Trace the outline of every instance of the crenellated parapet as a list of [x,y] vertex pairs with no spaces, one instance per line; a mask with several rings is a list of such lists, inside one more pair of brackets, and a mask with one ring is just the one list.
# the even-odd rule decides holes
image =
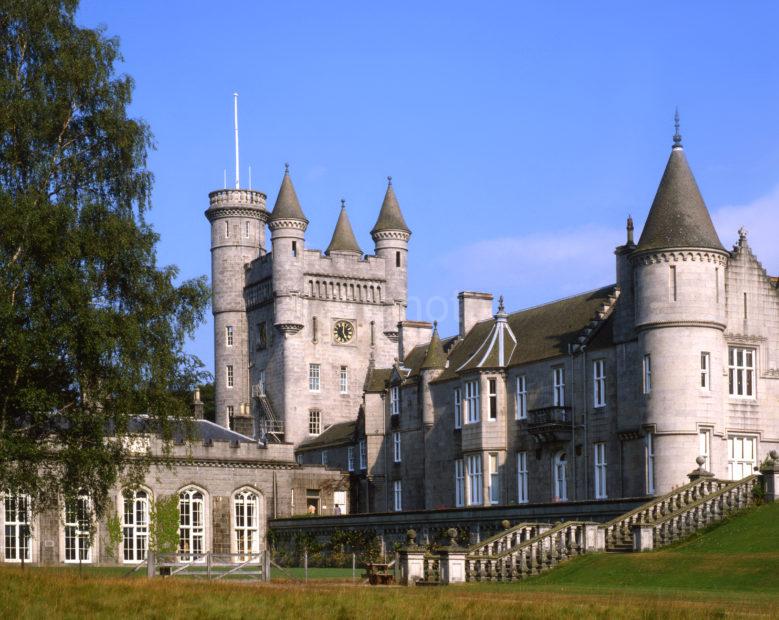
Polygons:
[[205,212],[207,219],[211,222],[218,218],[235,217],[252,218],[267,222],[270,216],[266,209],[266,193],[254,190],[224,189],[211,192],[209,196],[209,207]]
[[647,252],[634,254],[631,258],[634,264],[643,265],[643,266],[660,263],[695,262],[712,263],[718,266],[726,267],[728,260],[728,253],[724,251],[710,250],[703,250],[696,248],[681,248],[671,250]]

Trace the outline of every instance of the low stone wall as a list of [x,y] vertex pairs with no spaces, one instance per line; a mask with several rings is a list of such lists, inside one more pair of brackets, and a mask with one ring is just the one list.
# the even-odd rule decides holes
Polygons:
[[344,515],[340,516],[320,516],[273,519],[269,521],[270,536],[280,551],[290,551],[294,548],[300,549],[301,541],[308,545],[326,546],[335,533],[346,530],[375,534],[382,555],[393,554],[396,548],[405,542],[407,529],[414,529],[417,533],[417,543],[423,545],[446,544],[445,531],[453,526],[460,531],[459,544],[474,544],[503,530],[502,521],[507,520],[513,525],[522,522],[554,522],[572,520],[604,522],[630,511],[653,498],[646,497],[605,500],[485,507],[473,507],[454,509]]

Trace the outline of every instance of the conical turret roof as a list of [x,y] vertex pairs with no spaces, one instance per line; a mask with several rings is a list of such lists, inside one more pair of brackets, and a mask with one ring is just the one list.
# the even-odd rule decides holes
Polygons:
[[339,252],[351,252],[363,254],[358,244],[352,228],[346,210],[345,203],[342,199],[342,206],[333,234],[332,238],[326,251],[327,255],[334,251]]
[[285,171],[281,186],[273,209],[270,217],[270,221],[285,219],[294,219],[308,222],[303,212],[301,207],[289,174],[289,166],[285,164]]
[[420,367],[420,370],[431,369],[442,369],[446,367],[447,357],[445,352],[437,330],[437,324],[435,324],[431,340],[426,352],[424,360]]
[[676,248],[706,248],[724,251],[708,211],[688,163],[677,131],[674,145],[644,227],[636,251],[643,251]]
[[386,192],[377,221],[370,233],[372,234],[387,230],[400,230],[409,233],[411,232],[407,226],[404,219],[391,182],[391,177],[388,177],[388,184]]

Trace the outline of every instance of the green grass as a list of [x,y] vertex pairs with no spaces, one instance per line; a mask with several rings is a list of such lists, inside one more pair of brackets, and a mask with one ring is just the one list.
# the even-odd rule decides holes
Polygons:
[[[644,618],[779,617],[779,503],[752,510],[671,548],[640,554],[597,554],[582,556],[538,577],[511,584],[474,584],[445,588],[375,588],[351,584],[351,569],[310,569],[308,585],[294,579],[278,580],[268,584],[243,582],[227,583],[175,578],[151,580],[119,577],[128,569],[84,567],[80,574],[77,567],[32,568],[0,567],[0,607],[7,618],[187,618],[317,618],[492,618]],[[295,568],[292,575],[302,577],[302,568]]]

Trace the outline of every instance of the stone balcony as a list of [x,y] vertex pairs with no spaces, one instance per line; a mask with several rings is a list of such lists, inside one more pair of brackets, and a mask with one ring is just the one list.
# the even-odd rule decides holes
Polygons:
[[528,421],[527,430],[538,442],[542,443],[565,442],[570,440],[572,432],[571,413],[571,408],[566,406],[552,406],[529,410],[528,413]]

